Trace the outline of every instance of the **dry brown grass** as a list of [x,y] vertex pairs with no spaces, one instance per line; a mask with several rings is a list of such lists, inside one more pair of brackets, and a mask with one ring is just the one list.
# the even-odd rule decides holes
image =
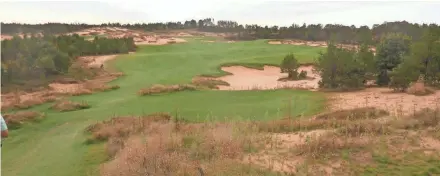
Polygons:
[[216,78],[203,77],[199,76],[192,79],[192,84],[199,87],[206,87],[212,89],[218,89],[217,85],[229,86],[230,84],[224,81],[215,79]]
[[246,140],[237,134],[232,125],[219,123],[213,124],[191,124],[173,121],[168,114],[159,113],[143,117],[124,117],[114,118],[110,120],[90,126],[87,130],[92,133],[91,141],[100,141],[107,140],[107,153],[114,159],[102,165],[101,170],[101,175],[109,176],[118,175],[184,175],[198,175],[200,168],[207,175],[215,175],[220,172],[225,172],[230,173],[229,169],[238,169],[235,167],[226,167],[239,164],[239,159],[244,155]]
[[439,126],[440,120],[440,109],[430,109],[427,108],[420,110],[409,116],[404,117],[401,119],[396,119],[390,122],[393,127],[401,129],[418,129],[430,127],[435,127]]
[[44,114],[38,112],[32,111],[22,111],[18,112],[9,114],[4,114],[4,118],[6,123],[10,129],[17,129],[21,127],[21,125],[27,122],[39,120],[43,118],[44,118]]
[[174,92],[181,91],[191,90],[195,90],[197,89],[195,86],[186,84],[178,85],[169,85],[169,86],[157,84],[151,87],[147,88],[144,88],[138,91],[138,95],[143,96],[148,95],[152,95],[157,94]]
[[313,118],[286,119],[274,121],[267,123],[259,123],[258,127],[261,132],[285,132],[306,131],[318,129],[331,129],[343,127],[348,125],[352,125],[354,120],[365,120],[376,119],[388,115],[388,112],[374,108],[367,107],[365,108],[358,108],[346,110],[342,110],[324,113],[317,115]]
[[73,111],[77,110],[86,109],[90,108],[90,105],[86,104],[88,103],[82,102],[83,103],[74,102],[66,100],[62,100],[55,103],[55,104],[51,106],[51,109],[53,109],[57,111],[64,112],[69,111]]
[[[101,175],[109,176],[118,175],[198,175],[201,169],[205,175],[277,175],[266,171],[282,172],[286,175],[360,175],[368,168],[388,162],[384,157],[388,157],[398,163],[404,157],[416,150],[428,153],[433,156],[432,151],[440,151],[440,142],[434,137],[427,137],[422,133],[417,133],[392,125],[397,121],[405,122],[409,119],[416,119],[420,123],[419,130],[430,132],[427,128],[438,127],[437,123],[438,111],[428,110],[417,112],[414,116],[404,117],[396,119],[379,118],[387,113],[366,108],[351,110],[357,114],[347,113],[349,118],[341,116],[347,112],[338,111],[333,118],[328,114],[310,119],[286,119],[269,122],[206,123],[186,123],[175,121],[168,114],[159,114],[142,117],[134,117],[116,118],[89,127],[88,131],[92,133],[92,141],[107,141],[107,153],[113,159],[101,165]],[[421,168],[425,167],[420,159],[407,158],[404,163],[409,162]],[[368,170],[376,174],[395,175],[395,170],[382,170]],[[403,166],[393,165],[399,169],[403,169]],[[292,133],[291,131],[309,131]]]
[[368,138],[350,138],[342,137],[338,134],[334,133],[328,133],[318,137],[314,136],[310,137],[305,144],[299,145],[295,150],[295,152],[298,152],[298,155],[305,155],[314,158],[338,156],[340,155],[340,151],[344,149],[352,149],[364,147],[372,143]]
[[322,119],[327,120],[331,119],[344,120],[368,119],[373,119],[385,116],[390,114],[386,111],[382,110],[372,107],[363,107],[361,108],[349,109],[345,110],[341,110],[330,112],[320,114],[316,116],[316,119]]

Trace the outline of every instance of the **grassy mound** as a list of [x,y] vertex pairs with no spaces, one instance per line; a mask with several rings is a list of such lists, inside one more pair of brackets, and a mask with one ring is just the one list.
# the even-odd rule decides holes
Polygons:
[[5,114],[4,117],[5,121],[8,126],[9,129],[16,129],[20,128],[23,124],[27,122],[31,122],[40,120],[44,118],[44,114],[38,112],[32,111],[22,111],[18,112],[10,114]]
[[87,109],[91,107],[87,104],[88,103],[82,102],[83,103],[74,102],[66,100],[56,102],[53,106],[52,104],[51,109],[53,109],[60,112],[74,111],[83,109]]

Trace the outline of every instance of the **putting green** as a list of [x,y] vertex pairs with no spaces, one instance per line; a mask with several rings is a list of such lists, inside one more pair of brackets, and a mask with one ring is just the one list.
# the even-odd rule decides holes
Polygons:
[[289,112],[293,115],[318,113],[323,107],[325,98],[322,93],[296,90],[235,91],[221,91],[211,90],[179,92],[168,94],[140,97],[136,93],[139,89],[156,84],[170,84],[189,83],[194,76],[202,74],[220,75],[225,73],[219,70],[221,64],[238,64],[256,66],[255,64],[279,64],[285,55],[290,52],[295,54],[301,63],[310,63],[323,48],[316,47],[285,45],[270,45],[264,40],[230,43],[223,42],[205,43],[195,39],[188,39],[189,43],[159,46],[141,46],[136,53],[121,56],[107,64],[125,73],[126,75],[110,83],[122,86],[118,90],[70,98],[77,101],[87,101],[93,108],[85,110],[61,113],[48,110],[49,104],[42,105],[31,109],[46,112],[46,119],[38,123],[26,125],[22,128],[11,132],[9,139],[3,141],[2,154],[2,174],[10,176],[42,176],[55,175],[60,176],[77,175],[97,175],[97,165],[106,159],[103,149],[103,145],[84,145],[85,137],[84,128],[90,124],[118,115],[138,115],[156,112],[167,112],[178,115],[189,121],[199,122],[217,120],[267,120],[280,118]]

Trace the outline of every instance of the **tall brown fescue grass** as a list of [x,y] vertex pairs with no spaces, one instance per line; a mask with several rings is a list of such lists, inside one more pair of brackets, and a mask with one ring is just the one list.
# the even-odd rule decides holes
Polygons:
[[6,123],[10,129],[16,129],[20,128],[23,124],[27,122],[36,121],[40,120],[44,118],[44,114],[38,112],[32,111],[21,111],[15,113],[5,114],[3,115]]
[[55,103],[55,104],[51,106],[51,109],[53,109],[60,112],[74,111],[77,110],[86,109],[90,108],[90,104],[89,106],[86,102],[77,103],[79,102],[74,102],[66,100],[62,100]]
[[157,84],[151,87],[147,88],[144,88],[138,91],[138,95],[142,96],[147,95],[151,95],[165,93],[173,92],[190,90],[190,91],[198,89],[196,88],[198,87],[191,85],[187,84],[175,85],[169,85],[169,86]]

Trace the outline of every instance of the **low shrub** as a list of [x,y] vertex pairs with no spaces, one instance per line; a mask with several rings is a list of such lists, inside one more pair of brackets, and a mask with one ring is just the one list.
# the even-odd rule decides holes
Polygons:
[[304,71],[304,70],[300,72],[298,76],[298,79],[306,79],[307,77],[307,71]]

